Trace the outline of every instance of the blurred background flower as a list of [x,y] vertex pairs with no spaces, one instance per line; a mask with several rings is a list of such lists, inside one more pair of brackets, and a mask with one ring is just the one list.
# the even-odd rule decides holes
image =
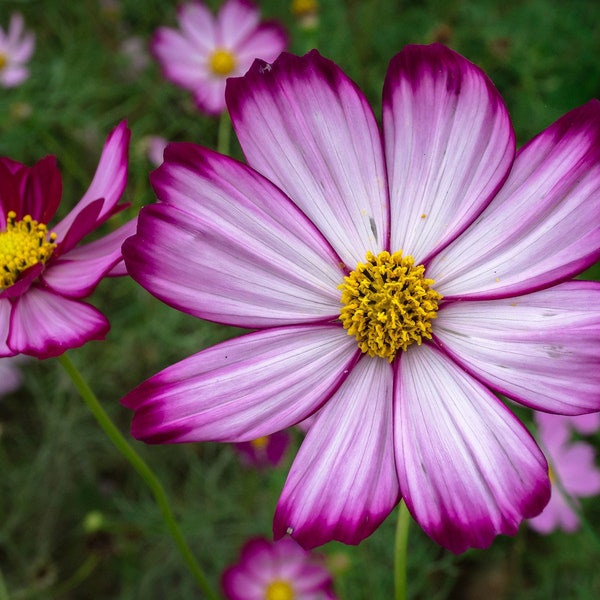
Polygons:
[[157,30],[152,42],[152,52],[160,64],[165,77],[177,85],[192,92],[198,108],[211,115],[217,115],[225,110],[225,82],[228,77],[243,75],[257,57],[271,63],[285,47],[288,39],[282,27],[276,23],[259,23],[259,10],[249,0],[226,0],[215,18],[202,2],[191,2],[180,7],[178,13],[179,30],[163,27]]
[[290,434],[286,431],[280,431],[267,436],[260,437],[248,442],[244,442],[234,443],[233,446],[241,457],[243,463],[248,466],[260,469],[268,467],[275,467],[279,465],[283,459],[286,451],[290,444],[291,440]]
[[20,13],[13,13],[7,32],[0,28],[0,84],[4,87],[14,87],[19,85],[29,77],[29,70],[26,65],[33,53],[35,46],[35,37],[33,33],[24,31],[24,19]]
[[335,600],[332,577],[325,566],[324,558],[320,554],[303,550],[292,538],[284,538],[277,542],[271,542],[264,538],[253,538],[247,542],[242,549],[239,562],[225,570],[222,579],[223,589],[227,600]]
[[589,497],[600,494],[600,471],[595,462],[596,455],[593,446],[583,441],[572,441],[572,433],[574,429],[591,433],[598,428],[597,420],[598,414],[566,417],[558,415],[536,412],[534,416],[538,429],[538,439],[550,465],[549,472],[551,484],[551,498],[544,510],[536,517],[528,521],[531,528],[541,534],[547,534],[558,529],[571,533],[579,528],[580,520],[575,508],[579,507],[578,498]]

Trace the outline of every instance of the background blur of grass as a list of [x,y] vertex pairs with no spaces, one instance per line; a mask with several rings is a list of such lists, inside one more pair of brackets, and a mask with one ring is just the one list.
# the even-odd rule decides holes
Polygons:
[[[103,436],[56,361],[26,363],[26,383],[20,391],[0,401],[0,564],[13,600],[191,599],[201,597],[174,549],[149,492]],[[20,88],[0,91],[0,153],[30,164],[46,154],[56,154],[64,176],[64,210],[74,205],[90,182],[106,133],[124,117],[133,130],[130,180],[125,194],[133,206],[122,219],[131,218],[139,207],[154,200],[146,177],[151,167],[145,155],[146,136],[156,134],[215,147],[217,124],[196,112],[188,94],[163,81],[154,62],[139,66],[122,49],[137,43],[144,49],[156,26],[174,23],[174,3],[158,0],[22,0],[0,1],[0,23],[6,28],[11,11],[20,10],[38,37],[31,78]],[[365,90],[379,116],[381,88],[388,60],[405,44],[443,41],[484,68],[505,97],[521,144],[568,110],[600,95],[600,4],[594,0],[496,0],[321,0],[320,31],[309,36],[296,27],[285,0],[260,1],[264,16],[284,21],[292,37],[291,51],[301,53],[314,45],[344,68]],[[587,600],[600,597],[600,543],[588,528],[574,535],[538,536],[524,526],[516,538],[499,538],[489,551],[472,551],[458,557],[441,550],[413,525],[409,550],[409,589],[411,597],[430,600],[571,599]],[[272,515],[288,466],[262,474],[244,469],[229,446],[212,444],[149,447],[133,442],[165,483],[196,555],[214,583],[248,536],[270,533]],[[93,301],[111,320],[112,330],[105,343],[93,343],[71,354],[122,431],[127,431],[131,414],[117,402],[125,392],[164,366],[238,332],[192,319],[162,305],[128,279],[103,281]],[[333,543],[323,549],[339,572],[335,579],[341,599],[391,599],[394,514],[373,536],[356,548]],[[592,529],[600,533],[600,500],[582,502]]]

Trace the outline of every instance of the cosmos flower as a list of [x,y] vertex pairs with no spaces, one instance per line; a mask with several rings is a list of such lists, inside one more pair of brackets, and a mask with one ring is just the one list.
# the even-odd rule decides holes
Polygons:
[[547,534],[557,529],[570,533],[576,531],[580,525],[579,517],[570,503],[578,504],[576,499],[600,494],[600,471],[595,463],[595,451],[591,445],[582,441],[571,441],[572,422],[582,417],[565,417],[536,412],[539,441],[550,463],[550,479],[552,483],[551,499],[541,514],[528,521],[529,526],[541,534]]
[[274,543],[262,538],[254,538],[246,543],[242,550],[239,563],[228,568],[224,573],[222,579],[223,589],[227,600],[335,600],[332,578],[325,566],[321,556],[307,552],[291,539],[286,538]]
[[225,110],[225,87],[227,77],[243,75],[256,57],[271,62],[286,47],[287,39],[283,29],[276,23],[259,23],[259,10],[248,0],[226,0],[215,18],[202,2],[190,2],[181,6],[178,11],[179,30],[166,27],[158,28],[151,45],[152,53],[161,65],[164,77],[179,86],[192,92],[197,106],[203,111],[211,115],[217,115]]
[[234,447],[239,454],[246,465],[259,469],[267,467],[275,467],[279,465],[283,459],[286,451],[290,444],[291,440],[290,434],[286,431],[280,431],[268,436],[263,436],[247,442],[241,442],[234,444]]
[[8,158],[0,158],[0,357],[25,354],[41,358],[59,355],[69,348],[77,347],[93,339],[103,339],[110,327],[106,318],[94,308],[80,300],[90,294],[105,275],[125,275],[120,247],[124,239],[135,230],[135,220],[88,244],[79,245],[80,241],[126,205],[117,205],[126,185],[130,131],[123,122],[111,132],[105,144],[98,167],[89,188],[77,205],[55,225],[48,225],[60,205],[62,190],[61,177],[54,157],[47,156],[30,168]]
[[7,88],[18,86],[29,77],[29,71],[26,65],[33,53],[35,46],[35,35],[31,32],[25,32],[24,27],[24,21],[22,15],[18,13],[13,13],[6,34],[0,27],[0,85]]
[[515,534],[523,519],[538,515],[550,497],[547,462],[530,434],[494,391],[535,409],[572,415],[600,410],[600,283],[571,280],[600,256],[600,205],[600,102],[594,100],[562,117],[517,152],[507,109],[495,87],[480,69],[445,46],[407,46],[390,62],[383,91],[383,136],[363,93],[337,66],[314,51],[301,58],[284,53],[271,65],[257,60],[245,76],[228,81],[227,104],[248,166],[193,144],[172,144],[166,148],[164,164],[151,175],[159,203],[142,209],[136,235],[124,244],[124,257],[132,277],[162,301],[200,318],[257,330],[198,353],[148,379],[125,397],[124,403],[135,411],[132,435],[149,442],[246,441],[289,427],[316,413],[292,465],[275,513],[274,535],[290,534],[307,549],[333,539],[355,544],[373,532],[402,497],[414,518],[434,540],[455,552],[489,545],[498,533]]

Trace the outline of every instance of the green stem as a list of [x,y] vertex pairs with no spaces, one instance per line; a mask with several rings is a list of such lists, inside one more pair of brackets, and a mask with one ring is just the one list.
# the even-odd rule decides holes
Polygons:
[[199,586],[210,600],[218,600],[218,596],[213,591],[204,573],[194,557],[181,531],[172,511],[166,492],[156,476],[147,464],[137,453],[115,426],[86,382],[66,353],[57,358],[71,378],[76,388],[101,427],[109,438],[119,451],[129,462],[142,478],[153,493],[155,499],[161,510],[164,521],[184,561],[196,580]]
[[226,110],[221,113],[218,126],[217,149],[218,152],[225,155],[229,155],[230,149],[231,125],[231,119],[228,112]]
[[74,589],[83,583],[92,573],[101,560],[97,554],[90,554],[70,578],[61,584],[53,590],[53,594],[55,597],[59,597]]
[[8,591],[5,584],[1,570],[0,571],[0,600],[9,600],[9,596]]
[[395,544],[394,574],[395,600],[406,600],[407,596],[406,576],[407,548],[408,536],[410,521],[410,514],[405,503],[401,500],[399,505]]

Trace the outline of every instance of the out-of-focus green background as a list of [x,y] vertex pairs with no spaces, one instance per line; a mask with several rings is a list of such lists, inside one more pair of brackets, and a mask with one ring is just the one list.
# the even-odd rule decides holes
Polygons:
[[[57,362],[30,360],[23,366],[27,379],[20,391],[0,400],[0,563],[12,600],[193,599],[201,596],[175,550],[149,492],[100,431]],[[217,122],[197,112],[188,93],[163,80],[147,49],[150,36],[159,25],[175,23],[175,3],[162,0],[20,0],[1,0],[0,25],[6,28],[11,12],[19,10],[38,37],[29,80],[16,89],[0,89],[0,153],[30,164],[47,154],[57,155],[64,182],[63,212],[72,207],[90,183],[105,136],[124,117],[133,131],[127,200],[133,205],[121,218],[131,218],[141,206],[154,200],[147,176],[152,167],[145,154],[150,134],[216,147]],[[593,0],[554,2],[547,0],[321,0],[318,29],[307,33],[296,24],[286,0],[260,1],[264,17],[282,21],[291,35],[291,50],[301,54],[313,46],[335,61],[360,84],[380,116],[380,93],[389,59],[407,43],[444,42],[485,69],[507,102],[521,144],[567,111],[600,94],[600,3]],[[430,600],[533,600],[564,599],[589,600],[600,597],[600,500],[590,499],[582,503],[589,525],[574,535],[556,533],[543,538],[524,526],[515,538],[499,537],[490,549],[455,556],[438,547],[413,524],[410,534],[408,571],[409,597]],[[260,473],[244,468],[230,446],[213,444],[149,447],[133,442],[167,486],[191,546],[214,584],[250,535],[269,535],[274,508],[294,450],[280,469]],[[131,414],[118,403],[123,394],[161,368],[200,349],[237,333],[181,314],[162,305],[128,279],[103,281],[92,300],[110,319],[113,327],[105,343],[92,343],[70,354],[122,430],[127,432]],[[392,598],[394,513],[374,535],[356,548],[334,543],[322,548],[335,572],[338,595],[347,600]]]

